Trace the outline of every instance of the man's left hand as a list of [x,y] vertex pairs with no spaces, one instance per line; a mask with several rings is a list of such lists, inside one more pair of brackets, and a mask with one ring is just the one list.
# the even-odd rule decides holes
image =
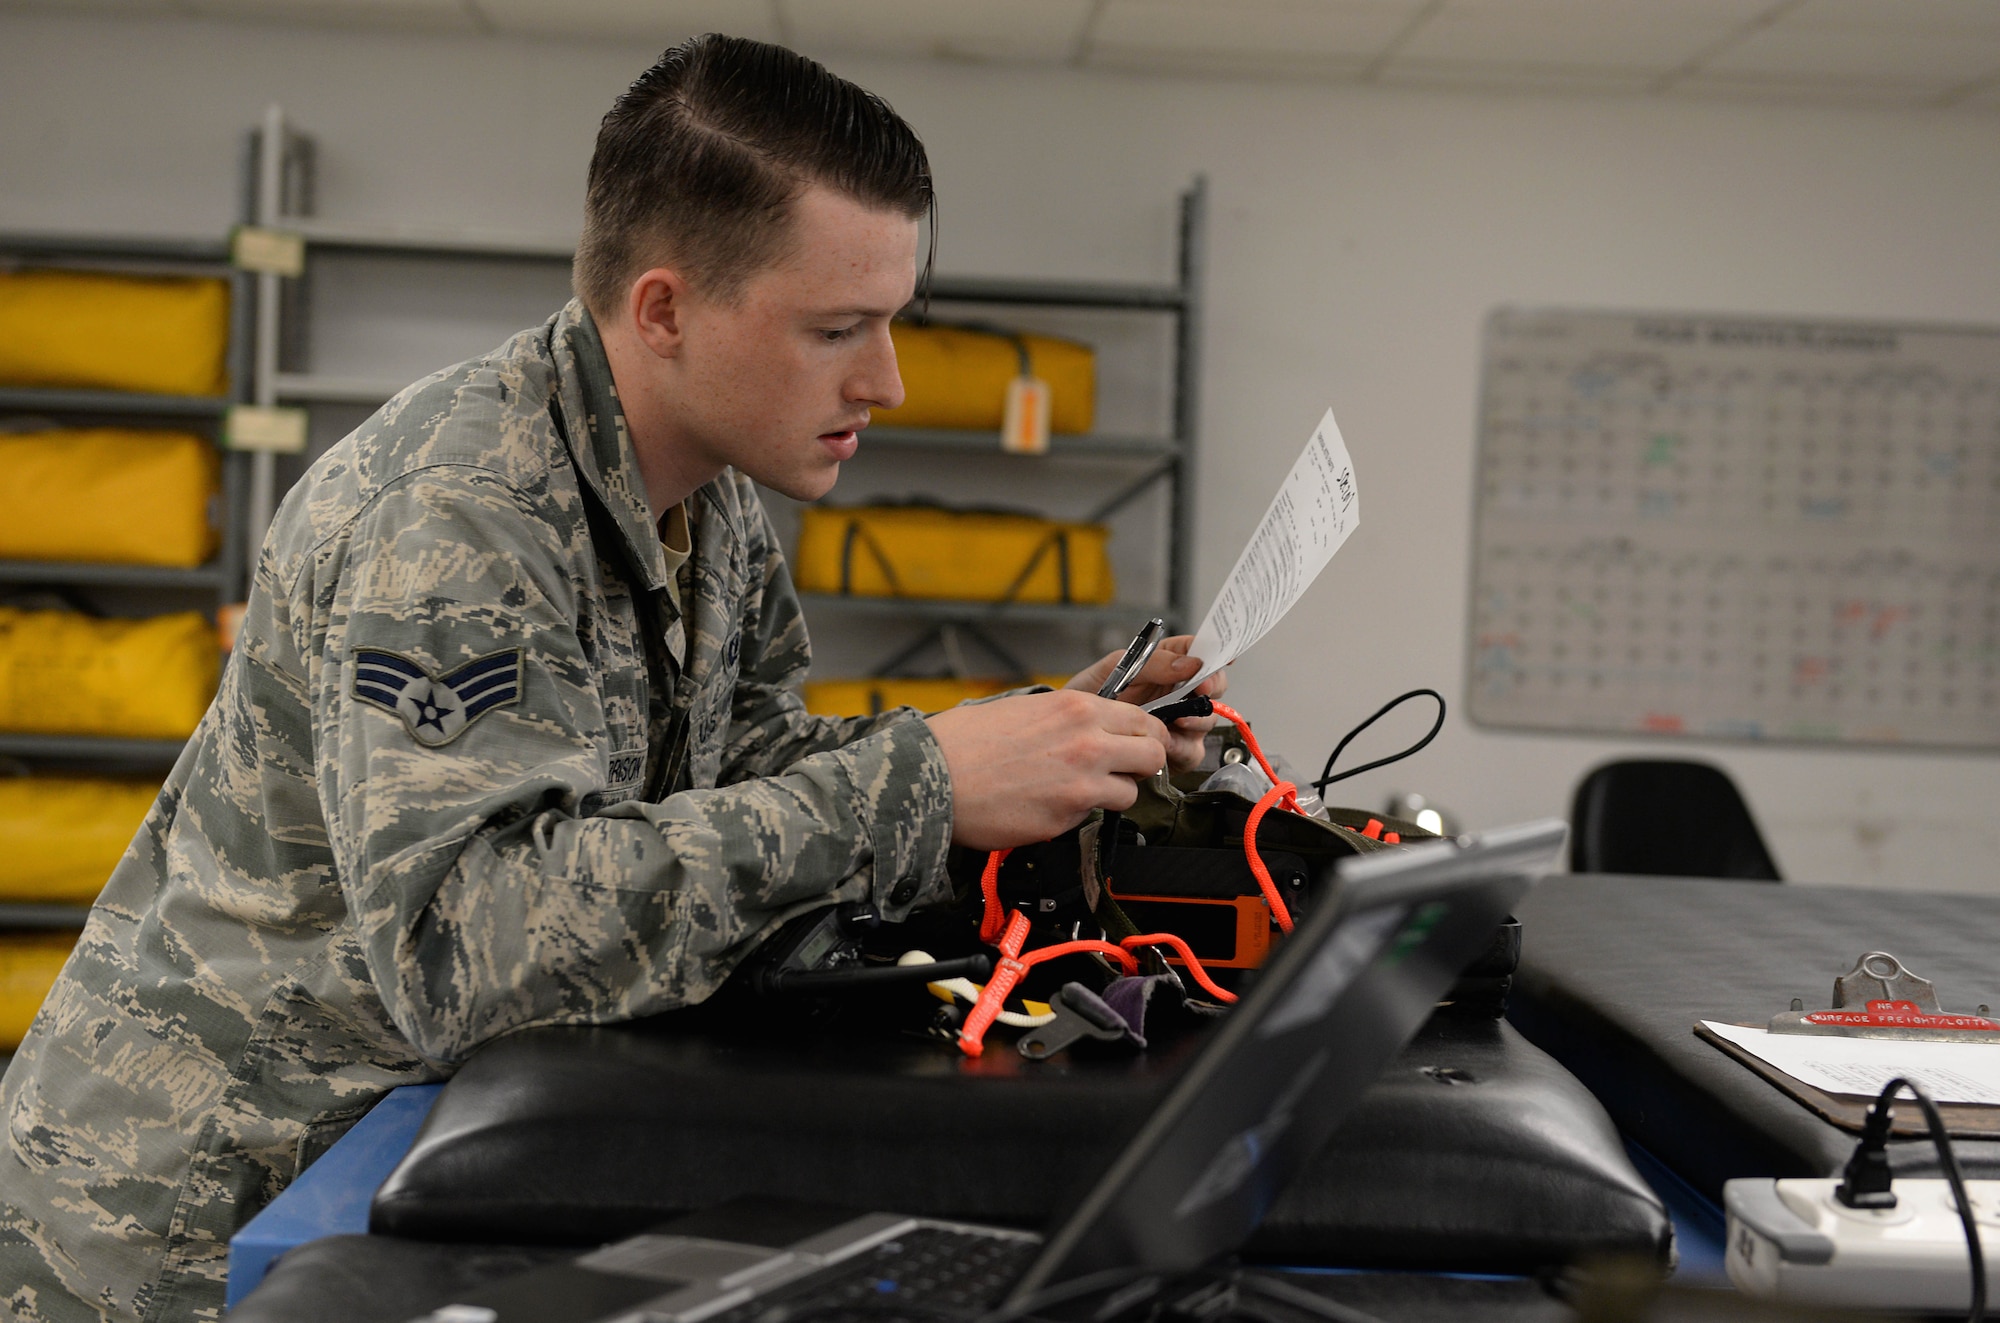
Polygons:
[[[1200,659],[1186,655],[1194,636],[1182,635],[1163,640],[1140,672],[1117,697],[1125,703],[1144,704],[1166,694],[1200,670]],[[1183,771],[1198,765],[1204,754],[1204,737],[1217,721],[1216,716],[1178,719],[1169,725],[1169,763],[1172,770]],[[1103,686],[1123,653],[1123,649],[1111,652],[1070,679],[1064,687],[1095,692]],[[1219,671],[1205,679],[1195,692],[1219,699],[1227,689],[1226,671]]]

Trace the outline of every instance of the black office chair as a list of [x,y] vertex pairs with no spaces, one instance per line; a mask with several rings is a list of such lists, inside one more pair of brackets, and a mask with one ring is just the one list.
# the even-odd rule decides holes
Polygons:
[[1571,814],[1570,866],[1574,872],[1663,875],[1781,881],[1781,876],[1736,785],[1723,770],[1705,763],[1674,760],[1626,760],[1606,764],[1591,771],[1577,787]]

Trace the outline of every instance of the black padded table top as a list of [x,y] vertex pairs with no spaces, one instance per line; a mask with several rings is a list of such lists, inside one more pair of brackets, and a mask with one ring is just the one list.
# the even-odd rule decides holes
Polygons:
[[[1525,938],[1508,1018],[1594,1091],[1620,1127],[1708,1196],[1719,1200],[1723,1181],[1737,1176],[1821,1176],[1837,1174],[1854,1148],[1854,1136],[1828,1123],[1692,1032],[1698,1020],[1762,1023],[1800,997],[1810,1010],[1828,1005],[1834,979],[1867,950],[1886,950],[1936,985],[1946,1010],[1970,1011],[1978,1003],[2000,1005],[2000,898],[1791,884],[1777,886],[1736,881],[1583,875],[1545,880],[1518,908]],[[1969,1175],[2000,1177],[2000,1141],[1957,1139],[1953,1144]],[[1898,1173],[1937,1175],[1935,1156],[1928,1139],[1896,1141],[1891,1156]]]
[[[1002,1042],[973,1062],[940,1045],[897,1039],[742,1040],[637,1026],[532,1031],[500,1040],[478,1053],[444,1089],[408,1157],[375,1196],[370,1227],[378,1233],[435,1240],[588,1244],[632,1234],[683,1212],[758,1193],[925,1215],[1045,1226],[1103,1170],[1173,1078],[1193,1043],[1145,1058],[1026,1061]],[[1322,1152],[1297,1174],[1248,1249],[1281,1262],[1523,1272],[1613,1252],[1666,1260],[1672,1232],[1659,1200],[1629,1164],[1610,1120],[1581,1084],[1502,1022],[1440,1014],[1389,1067]]]

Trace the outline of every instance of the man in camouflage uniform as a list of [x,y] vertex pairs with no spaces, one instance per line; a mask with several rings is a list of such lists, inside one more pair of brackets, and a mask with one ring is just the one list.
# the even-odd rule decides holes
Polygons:
[[[1170,732],[1135,708],[1093,696],[1102,661],[1063,692],[1018,695],[925,718],[907,709],[856,721],[807,716],[793,690],[809,665],[805,625],[751,478],[806,500],[825,494],[869,412],[902,400],[886,325],[913,287],[918,217],[930,199],[921,146],[885,105],[787,51],[708,37],[672,50],[615,107],[599,137],[575,301],[544,325],[407,389],[317,463],[286,501],[262,549],[239,642],[216,699],[97,906],[0,1090],[0,1297],[18,1319],[182,1320],[220,1315],[229,1236],[392,1087],[442,1080],[480,1043],[524,1026],[622,1021],[702,1000],[776,923],[832,899],[869,899],[890,919],[944,894],[947,845],[1013,845],[1054,835],[1092,808],[1129,806],[1135,777],[1198,752],[1200,729]],[[620,222],[619,206],[662,194],[690,158],[737,205],[735,226],[684,216],[650,228]],[[1147,673],[1160,684],[1193,672],[1182,640]],[[760,171],[777,205],[743,184]]]

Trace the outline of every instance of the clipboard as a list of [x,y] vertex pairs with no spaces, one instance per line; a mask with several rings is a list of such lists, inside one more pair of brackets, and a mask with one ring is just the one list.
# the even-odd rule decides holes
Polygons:
[[[1844,1130],[1859,1135],[1873,1098],[1829,1093],[1800,1081],[1698,1023],[1694,1027],[1695,1036],[1711,1044],[1826,1121]],[[1962,1103],[1939,1103],[1939,1111],[1950,1137],[1979,1139],[2000,1137],[2000,1106]],[[1890,1133],[1904,1137],[1927,1137],[1929,1132],[1922,1113],[1906,1096],[1896,1108]],[[1743,1024],[1748,1028],[1765,1028],[1759,1024]]]

